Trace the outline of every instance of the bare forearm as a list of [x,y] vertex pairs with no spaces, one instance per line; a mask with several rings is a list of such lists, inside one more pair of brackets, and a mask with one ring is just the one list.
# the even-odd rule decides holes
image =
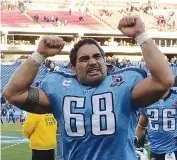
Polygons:
[[144,137],[146,133],[146,129],[143,129],[137,126],[136,131],[136,136],[138,137],[138,141],[139,140]]
[[33,60],[34,59],[28,58],[23,64],[18,67],[18,68],[12,76],[5,88],[3,92],[3,95],[7,98],[11,98],[11,96],[15,95],[19,95],[23,93],[28,90],[28,89],[34,80],[37,73],[39,69],[40,65]]
[[141,47],[143,54],[144,59],[153,77],[154,78],[166,88],[170,88],[173,83],[174,79],[174,77],[169,67],[168,63],[165,59],[164,56],[154,43],[152,39],[150,39],[141,45]]

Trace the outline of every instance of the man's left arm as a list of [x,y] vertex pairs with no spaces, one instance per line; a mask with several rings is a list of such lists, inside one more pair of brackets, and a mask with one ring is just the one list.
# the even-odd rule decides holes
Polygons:
[[132,91],[132,100],[135,106],[139,107],[146,106],[153,104],[155,102],[171,88],[174,82],[174,77],[167,62],[164,57],[164,56],[157,47],[154,43],[152,39],[148,39],[146,42],[141,45],[142,53],[143,51],[143,56],[152,76],[147,78],[142,81],[138,82],[135,86]]
[[140,113],[139,121],[137,125],[135,134],[138,140],[142,139],[145,135],[147,130],[148,122],[148,118],[142,113]]
[[147,106],[157,101],[165,92],[171,88],[174,82],[174,77],[167,62],[164,57],[164,56],[153,41],[152,38],[148,37],[148,33],[147,35],[145,31],[145,26],[143,22],[139,16],[128,16],[123,18],[120,22],[118,27],[123,34],[127,36],[132,37],[138,40],[139,41],[143,56],[147,66],[149,69],[152,76],[147,78],[142,81],[138,82],[134,87],[132,91],[132,100],[133,104],[137,107]]

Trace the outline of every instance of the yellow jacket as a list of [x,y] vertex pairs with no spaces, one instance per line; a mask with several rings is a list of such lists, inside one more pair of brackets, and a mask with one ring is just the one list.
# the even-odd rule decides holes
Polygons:
[[29,147],[32,149],[41,150],[45,150],[54,149],[56,146],[56,139],[57,123],[55,119],[52,114],[36,114],[28,113],[28,116],[25,121],[22,128],[22,133],[24,137],[28,137],[30,140]]

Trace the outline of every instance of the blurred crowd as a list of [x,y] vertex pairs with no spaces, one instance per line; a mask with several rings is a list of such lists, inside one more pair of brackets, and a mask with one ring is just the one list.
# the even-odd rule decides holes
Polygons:
[[[144,15],[149,27],[154,26],[152,27],[158,28],[159,31],[176,31],[177,27],[177,19],[176,10],[174,9],[169,9],[168,6],[164,7],[163,9],[157,5],[155,2],[149,1],[146,4],[142,3],[138,6],[133,3],[128,2],[126,3],[125,1],[125,7],[119,7],[112,9],[108,9],[107,7],[111,6],[111,2],[107,2],[108,6],[99,6],[99,8],[103,8],[98,10],[99,15],[101,16],[105,15],[107,16],[111,16],[115,14],[117,12],[121,13],[123,16],[126,15],[138,14],[143,16]],[[69,1],[66,9],[68,9],[68,14],[71,16],[73,12],[85,13],[89,15],[92,14],[92,7],[96,7],[94,3],[90,3],[82,1],[76,1],[76,4],[69,3]],[[34,23],[45,22],[47,22],[59,27],[62,26],[66,26],[69,22],[64,18],[59,17],[51,15],[51,16],[46,15],[41,17],[37,14],[36,14],[31,17],[34,21]],[[4,11],[14,10],[16,6],[22,13],[28,11],[28,7],[29,3],[33,3],[29,1],[20,1],[19,0],[17,4],[15,4],[9,0],[10,1],[3,1],[5,0],[1,1],[1,10]],[[80,22],[84,21],[84,17],[82,15],[78,17],[78,21]],[[101,1],[100,0],[100,5],[101,5]],[[30,12],[29,15],[30,17]],[[149,17],[146,16],[148,15]]]
[[[133,61],[127,57],[125,57],[121,59],[111,55],[107,55],[109,56],[106,56],[106,62],[108,66],[112,68],[112,71],[116,71],[120,69],[122,69],[126,67],[134,67],[132,66],[138,67],[143,69],[148,70],[144,61],[142,57],[141,61]],[[45,65],[48,69],[49,72],[57,71],[61,71],[61,67],[59,66],[61,66],[59,61],[54,61],[47,59],[46,58]],[[168,59],[165,55],[165,57],[169,64],[169,66],[177,67],[177,56],[172,57],[174,58]],[[62,68],[70,69],[70,65],[69,61],[64,61],[66,62],[60,62],[63,63]]]
[[[159,31],[175,31],[177,28],[177,24],[176,26],[177,20],[177,15],[175,15],[175,9],[173,10],[168,10],[168,7],[166,7],[162,9],[154,2],[154,3],[143,4],[137,7],[132,4],[128,2],[125,8],[120,8],[119,10],[115,10],[105,9],[98,10],[100,16],[104,16],[103,15],[107,16],[111,16],[117,12],[121,13],[124,16],[136,14],[142,15],[149,15],[149,19],[144,19],[147,21],[148,21],[149,24],[147,25],[151,25],[158,26]],[[147,18],[147,16],[145,17]]]
[[3,11],[14,10],[15,8],[15,4],[10,1],[2,1],[4,0],[1,1],[1,4],[0,8],[1,6],[1,11]]

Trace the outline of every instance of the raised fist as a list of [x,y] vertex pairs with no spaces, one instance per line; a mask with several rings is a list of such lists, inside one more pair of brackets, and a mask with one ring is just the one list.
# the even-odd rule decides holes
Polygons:
[[145,27],[144,23],[140,17],[138,16],[126,16],[122,18],[119,23],[118,28],[124,35],[130,37],[135,38],[142,33],[145,32]]
[[48,57],[54,56],[61,52],[61,51],[63,48],[65,44],[65,41],[64,43],[63,39],[53,35],[46,35],[48,36],[44,36],[40,39],[37,50],[38,53],[47,58]]

